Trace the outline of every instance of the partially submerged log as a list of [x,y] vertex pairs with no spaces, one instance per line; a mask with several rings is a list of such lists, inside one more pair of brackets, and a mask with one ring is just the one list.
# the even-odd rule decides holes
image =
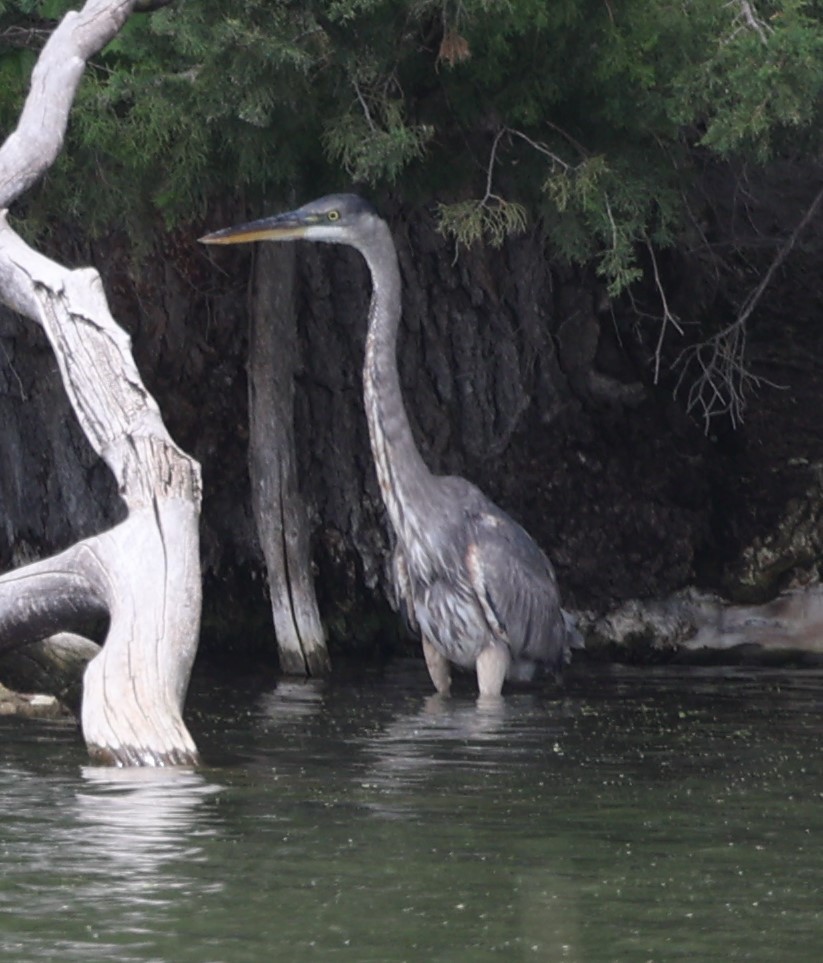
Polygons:
[[100,646],[84,636],[70,632],[59,632],[44,639],[13,650],[4,657],[0,655],[0,677],[17,692],[46,694],[79,719],[81,713],[83,689],[83,677],[89,662],[99,654]]
[[[92,269],[68,270],[35,252],[15,234],[0,211],[0,300],[42,326],[53,349],[67,394],[90,444],[112,471],[129,515],[115,528],[82,541],[58,555],[0,576],[0,652],[11,653],[105,614],[110,622],[104,646],[85,669],[81,716],[83,732],[92,758],[117,765],[160,765],[197,762],[197,751],[181,715],[199,634],[201,591],[198,526],[201,497],[200,466],[175,445],[165,428],[157,404],[143,385],[132,356],[130,339],[111,317],[98,273]],[[60,150],[71,103],[87,59],[115,35],[134,7],[134,2],[90,0],[80,13],[68,13],[45,46],[34,70],[31,89],[17,129],[0,149],[0,208],[9,204],[51,164]]]
[[56,697],[42,693],[25,693],[11,690],[0,684],[0,716],[10,716],[41,719],[52,719],[69,718],[66,709]]
[[762,605],[734,605],[714,594],[688,589],[664,599],[650,600],[630,600],[600,618],[590,620],[586,628],[587,648],[591,651],[607,649],[625,652],[697,653],[726,652],[733,649],[756,648],[766,652],[798,653],[823,655],[823,586],[816,584],[787,591]]

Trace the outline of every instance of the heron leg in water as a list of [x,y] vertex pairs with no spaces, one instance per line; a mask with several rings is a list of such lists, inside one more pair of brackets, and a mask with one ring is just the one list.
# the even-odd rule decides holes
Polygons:
[[448,696],[450,692],[451,680],[451,674],[449,662],[427,639],[423,638],[422,643],[425,660],[431,679],[439,695]]
[[508,646],[500,642],[494,641],[484,648],[477,657],[476,666],[477,679],[480,696],[499,696],[510,665],[511,658]]

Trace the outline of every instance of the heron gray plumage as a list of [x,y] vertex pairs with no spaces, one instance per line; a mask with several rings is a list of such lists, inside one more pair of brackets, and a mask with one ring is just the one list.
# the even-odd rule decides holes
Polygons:
[[570,617],[561,609],[556,575],[548,558],[523,528],[471,483],[460,477],[434,475],[426,466],[414,441],[401,392],[396,356],[398,327],[401,315],[401,280],[396,250],[388,225],[365,200],[354,194],[335,194],[313,201],[296,210],[212,233],[200,240],[210,244],[231,244],[261,240],[283,241],[301,239],[353,246],[363,255],[371,274],[372,286],[364,368],[364,400],[378,482],[396,540],[392,569],[399,602],[411,624],[419,631],[429,672],[438,693],[449,694],[452,664],[475,669],[481,696],[499,696],[505,679],[528,679],[539,664],[559,672],[579,638]]

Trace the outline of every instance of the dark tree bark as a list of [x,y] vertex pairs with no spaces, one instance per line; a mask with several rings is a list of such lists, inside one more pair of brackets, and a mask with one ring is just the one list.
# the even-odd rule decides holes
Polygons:
[[[459,473],[476,482],[525,526],[554,561],[569,606],[600,616],[630,599],[663,600],[695,583],[744,607],[764,604],[819,578],[822,444],[818,413],[823,392],[823,329],[814,313],[820,246],[812,237],[792,253],[752,321],[749,361],[783,391],[765,386],[751,398],[746,420],[735,432],[720,423],[708,437],[671,394],[678,373],[669,366],[703,323],[722,325],[749,292],[820,186],[784,171],[784,184],[765,185],[762,211],[717,212],[709,253],[659,256],[672,308],[687,324],[682,338],[671,330],[663,347],[660,384],[653,383],[659,328],[654,289],[635,293],[635,301],[609,304],[590,274],[554,264],[537,230],[507,241],[501,250],[470,249],[456,256],[425,211],[381,206],[395,231],[405,283],[399,358],[404,394],[422,454],[434,471]],[[258,658],[271,634],[254,629],[270,617],[250,487],[247,285],[252,269],[249,253],[224,253],[220,271],[194,248],[176,260],[158,257],[130,271],[115,246],[104,263],[135,342],[136,357],[168,417],[171,430],[206,466],[202,542],[209,605],[228,614],[208,653],[239,661],[247,644]],[[398,618],[389,610],[386,561],[391,547],[374,475],[362,403],[362,367],[369,291],[366,269],[356,252],[295,244],[294,446],[300,494],[309,525],[319,607],[332,652],[386,650],[398,644]],[[83,444],[66,426],[36,425],[35,414],[55,407],[43,346],[6,321],[0,331],[0,433],[26,470],[0,463],[0,493],[12,505],[0,534],[0,561],[62,546],[95,530],[95,513],[116,520],[118,508]],[[35,518],[30,493],[43,487],[64,498],[73,526],[57,512]],[[208,225],[238,222],[265,211],[224,210],[208,218]],[[740,197],[725,174],[710,190],[724,204]],[[39,452],[54,446],[62,482],[50,477]],[[705,258],[738,245],[742,253],[723,267]],[[804,616],[796,621],[795,639],[814,618]],[[30,420],[19,431],[17,418],[24,407]],[[81,504],[88,490],[101,504]]]

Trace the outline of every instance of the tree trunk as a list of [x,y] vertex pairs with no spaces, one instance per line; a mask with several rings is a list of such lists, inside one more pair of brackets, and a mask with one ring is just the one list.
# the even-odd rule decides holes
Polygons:
[[[9,227],[3,214],[0,218],[0,298],[13,309],[39,323],[53,348],[69,399],[91,446],[111,469],[128,513],[125,520],[107,532],[85,539],[60,554],[0,576],[0,650],[13,651],[108,613],[109,626],[103,650],[90,661],[84,675],[82,727],[92,758],[120,765],[158,765],[197,762],[196,748],[182,720],[182,708],[199,635],[201,590],[198,530],[201,490],[199,465],[173,445],[156,404],[143,385],[131,355],[131,341],[111,317],[99,276],[93,269],[67,270],[30,249]],[[68,13],[43,49],[32,78],[32,86],[18,128],[0,149],[0,205],[7,205],[52,163],[60,148],[71,103],[87,59],[116,34],[131,11],[134,3],[91,0],[80,13]]]
[[297,361],[296,310],[294,300],[295,257],[293,245],[260,245],[255,261],[249,345],[249,465],[253,513],[267,569],[273,618],[282,672],[295,675],[320,675],[328,673],[330,664],[310,571],[309,531],[305,508],[297,487],[294,430],[294,380]]

